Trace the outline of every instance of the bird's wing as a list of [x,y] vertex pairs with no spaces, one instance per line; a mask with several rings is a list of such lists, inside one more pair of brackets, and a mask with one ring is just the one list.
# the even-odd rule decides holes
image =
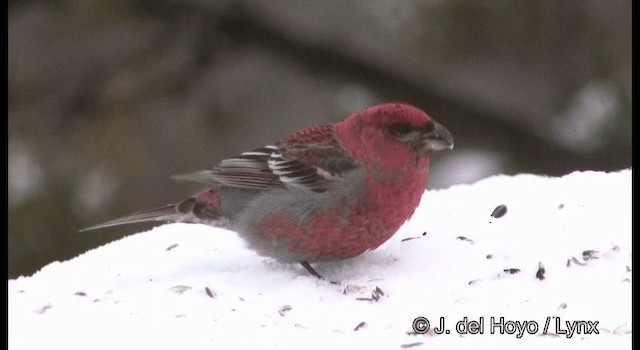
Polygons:
[[195,181],[226,186],[255,189],[285,188],[289,186],[307,188],[316,192],[324,192],[331,183],[338,181],[348,172],[358,167],[357,163],[350,157],[335,138],[331,124],[327,125],[300,130],[276,144],[263,147],[223,161],[213,169],[190,174],[174,176],[173,179]]

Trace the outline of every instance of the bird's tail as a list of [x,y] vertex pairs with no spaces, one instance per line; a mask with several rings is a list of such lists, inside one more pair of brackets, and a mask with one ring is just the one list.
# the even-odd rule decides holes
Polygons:
[[119,218],[108,221],[79,230],[82,231],[86,231],[109,227],[120,225],[153,221],[185,221],[185,214],[179,212],[176,204],[166,205],[168,206],[142,211],[138,212]]
[[127,224],[155,221],[184,222],[191,223],[205,223],[210,225],[219,226],[217,223],[221,219],[218,212],[220,203],[219,202],[216,189],[212,189],[198,194],[186,200],[176,204],[172,204],[162,207],[138,212],[119,218],[85,228],[79,231],[85,231]]

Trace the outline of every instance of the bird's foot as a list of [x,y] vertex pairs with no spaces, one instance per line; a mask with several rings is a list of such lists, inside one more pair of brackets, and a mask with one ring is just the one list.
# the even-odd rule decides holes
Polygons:
[[[300,264],[312,275],[321,280],[326,281],[327,279],[321,275],[306,261],[301,261]],[[341,284],[338,282],[332,281],[328,281],[332,284]]]

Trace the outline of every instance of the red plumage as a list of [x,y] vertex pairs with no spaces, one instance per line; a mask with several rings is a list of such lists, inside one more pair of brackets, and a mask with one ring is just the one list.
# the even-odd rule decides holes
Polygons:
[[257,253],[284,261],[298,261],[313,274],[320,277],[309,265],[309,261],[332,260],[353,257],[378,247],[390,238],[413,213],[418,205],[427,185],[431,151],[453,148],[453,140],[449,132],[418,108],[404,104],[383,104],[353,114],[343,121],[333,124],[302,129],[272,145],[257,149],[223,161],[213,169],[175,178],[199,181],[212,185],[209,189],[177,204],[135,214],[94,226],[88,229],[152,220],[167,221],[199,222],[236,231]]

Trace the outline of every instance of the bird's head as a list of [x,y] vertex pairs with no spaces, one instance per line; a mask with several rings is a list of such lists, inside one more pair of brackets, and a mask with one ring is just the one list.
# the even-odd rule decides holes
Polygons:
[[383,104],[374,106],[353,114],[343,121],[335,124],[335,132],[343,146],[350,154],[364,166],[377,170],[388,171],[399,170],[410,170],[417,167],[428,167],[429,159],[431,152],[453,148],[453,138],[447,129],[433,120],[424,112],[416,107],[405,104]]

